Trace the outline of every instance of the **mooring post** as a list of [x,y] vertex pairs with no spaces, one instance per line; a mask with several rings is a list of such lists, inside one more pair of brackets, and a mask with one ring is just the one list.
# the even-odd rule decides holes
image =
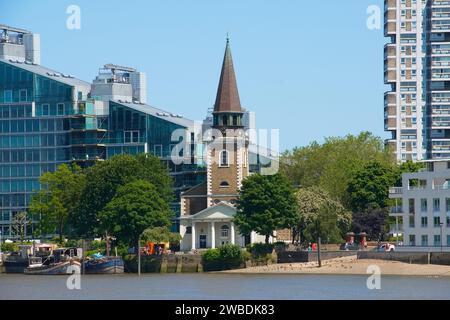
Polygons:
[[318,260],[319,268],[322,267],[321,258],[321,237],[319,237],[318,240]]

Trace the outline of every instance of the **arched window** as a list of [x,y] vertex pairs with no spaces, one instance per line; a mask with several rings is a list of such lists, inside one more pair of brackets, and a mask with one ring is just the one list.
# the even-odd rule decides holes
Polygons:
[[222,238],[228,238],[229,234],[229,226],[225,225],[224,225],[220,228],[220,233]]
[[228,182],[227,181],[223,181],[220,183],[220,187],[225,188],[230,186]]
[[227,150],[222,150],[220,154],[220,166],[223,167],[228,167],[229,165],[229,155]]

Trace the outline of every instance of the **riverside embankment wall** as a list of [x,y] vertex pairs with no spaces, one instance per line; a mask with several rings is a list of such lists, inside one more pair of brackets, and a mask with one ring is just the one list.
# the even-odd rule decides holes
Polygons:
[[450,252],[442,252],[444,253],[436,252],[380,252],[358,251],[357,254],[358,259],[367,259],[388,260],[414,264],[427,264],[446,265],[450,265]]

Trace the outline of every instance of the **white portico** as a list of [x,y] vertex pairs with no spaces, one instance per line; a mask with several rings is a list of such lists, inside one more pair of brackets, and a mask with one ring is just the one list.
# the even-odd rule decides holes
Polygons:
[[[180,217],[180,232],[182,237],[181,246],[181,251],[188,251],[200,249],[206,249],[219,247],[225,244],[235,244],[243,247],[247,244],[245,237],[241,235],[232,221],[236,211],[235,207],[224,202],[218,204],[205,209],[194,215]],[[250,242],[258,236],[254,233],[252,233]]]

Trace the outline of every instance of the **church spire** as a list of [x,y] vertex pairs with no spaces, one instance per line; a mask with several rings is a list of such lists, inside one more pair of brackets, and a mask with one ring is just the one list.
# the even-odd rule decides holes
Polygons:
[[216,99],[214,109],[214,113],[240,113],[242,112],[235,74],[234,70],[232,57],[228,34],[227,33],[226,47],[220,78]]

